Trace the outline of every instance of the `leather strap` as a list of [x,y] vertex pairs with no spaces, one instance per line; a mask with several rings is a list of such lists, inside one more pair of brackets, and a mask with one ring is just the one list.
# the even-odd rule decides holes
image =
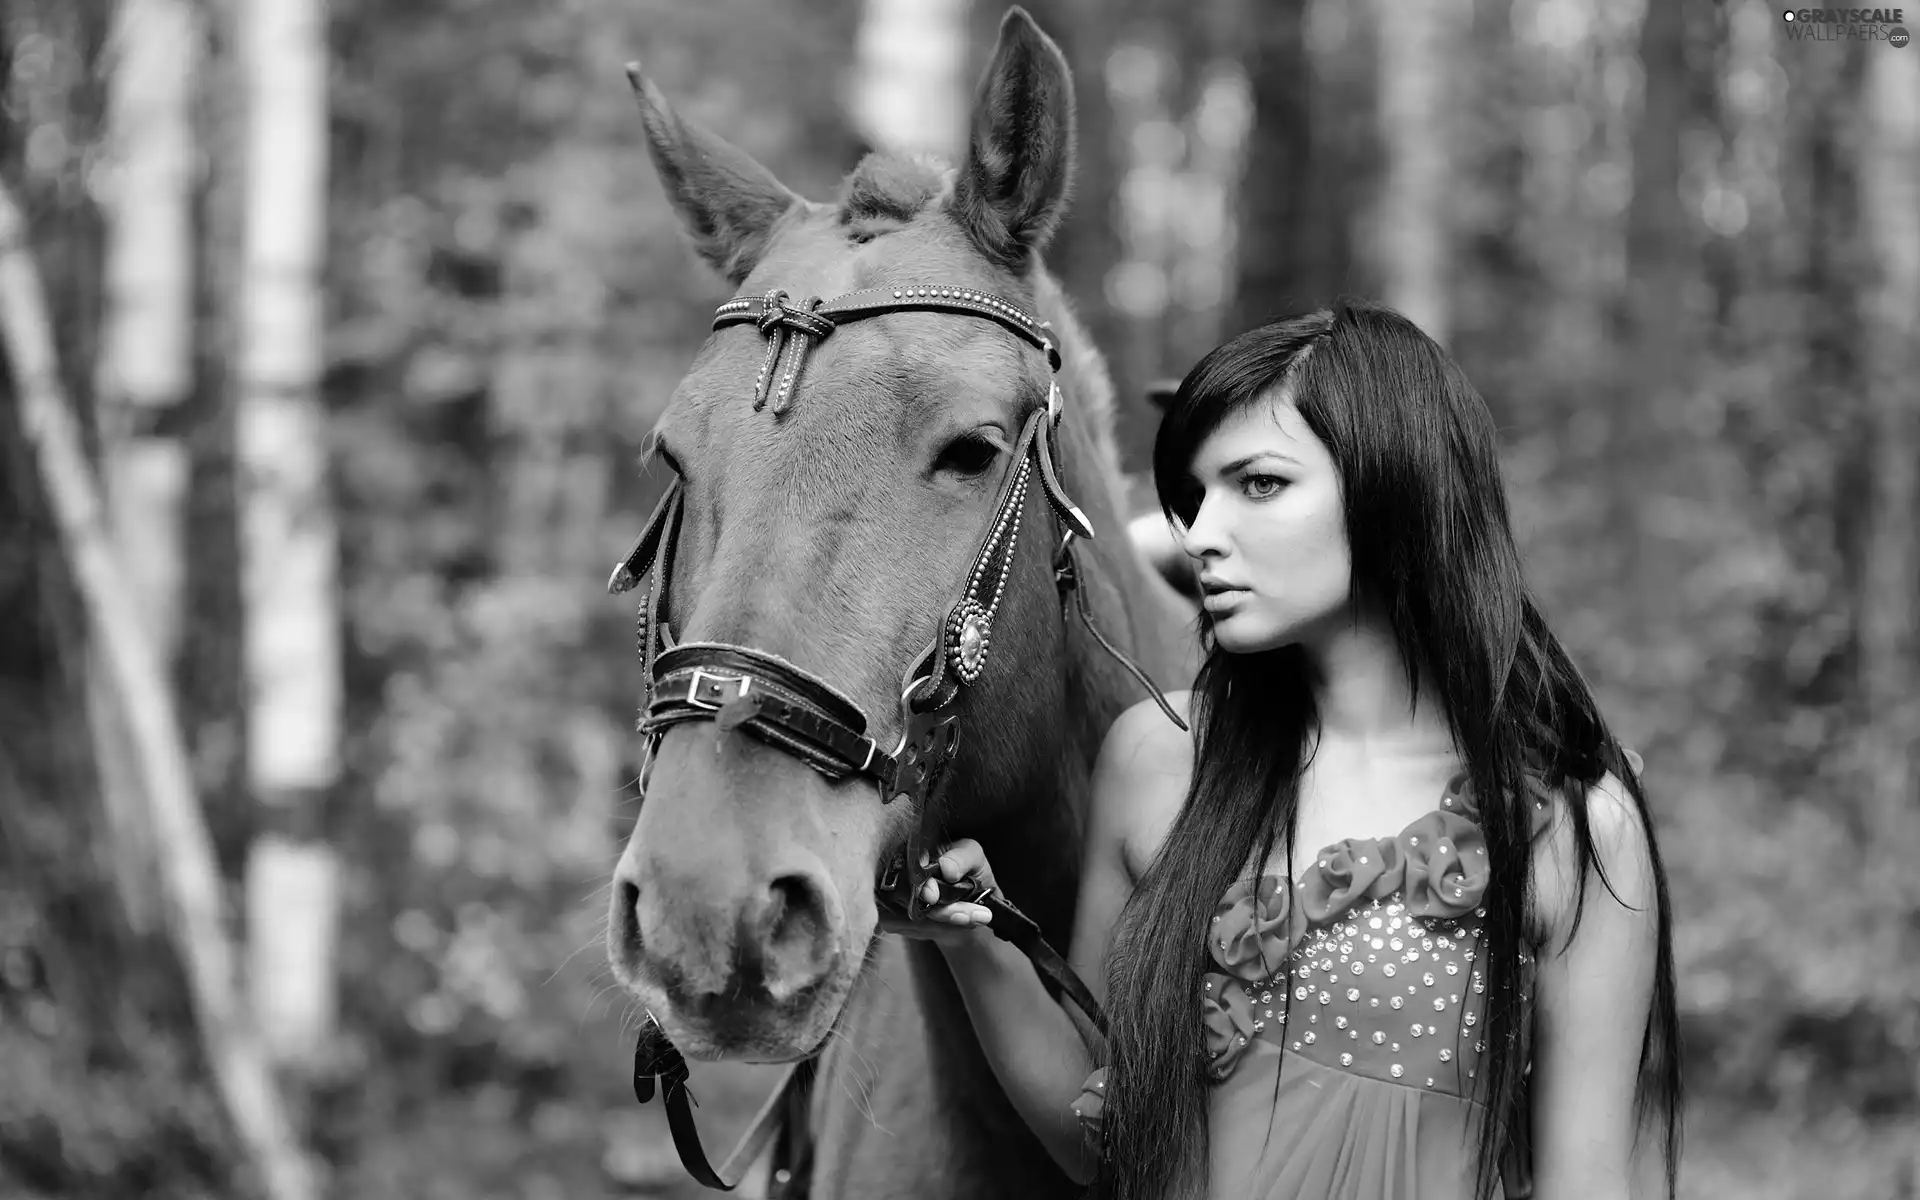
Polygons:
[[796,1089],[810,1088],[814,1069],[811,1061],[787,1065],[777,1085],[755,1113],[738,1143],[717,1170],[707,1158],[691,1109],[698,1105],[687,1085],[690,1073],[682,1056],[650,1017],[636,1044],[633,1079],[635,1098],[643,1105],[650,1102],[658,1089],[666,1110],[671,1137],[685,1169],[698,1182],[712,1190],[733,1191],[789,1118]]
[[978,288],[906,284],[856,290],[823,302],[813,297],[798,307],[786,305],[787,292],[778,289],[759,297],[738,296],[718,306],[712,326],[715,330],[738,324],[754,324],[771,337],[773,329],[790,330],[818,340],[827,336],[839,325],[890,312],[946,312],[985,318],[1001,325],[1046,353],[1051,370],[1058,371],[1062,362],[1050,327],[1019,306]]
[[869,774],[884,789],[893,787],[897,774],[896,759],[865,734],[865,716],[848,701],[830,710],[821,702],[841,699],[821,682],[774,657],[738,647],[709,643],[684,643],[658,656],[655,685],[641,730],[653,735],[686,721],[716,719],[730,728],[741,728],[799,758],[828,778],[839,779],[855,774]]
[[[980,904],[993,915],[987,929],[996,937],[1012,945],[1028,957],[1051,992],[1073,1002],[1104,1036],[1107,1031],[1107,1018],[1094,996],[1063,956],[1046,941],[1039,925],[999,892],[987,890],[971,878],[953,884],[935,874],[930,876],[937,886],[938,896],[925,906],[934,907],[962,901]],[[875,890],[879,901],[898,912],[908,911],[910,899],[919,899],[918,892],[925,882],[904,869],[905,858],[895,858]]]
[[1046,941],[1039,925],[999,894],[989,894],[977,901],[989,910],[993,917],[988,927],[999,937],[1023,952],[1052,991],[1072,1001],[1104,1037],[1108,1032],[1107,1017],[1088,987],[1072,968],[1064,956]]
[[1190,727],[1173,709],[1163,694],[1141,668],[1110,642],[1100,630],[1092,618],[1084,588],[1080,587],[1077,563],[1071,545],[1071,537],[1063,538],[1055,563],[1056,585],[1061,590],[1063,605],[1070,595],[1083,625],[1105,652],[1133,676],[1149,694],[1169,720],[1184,732]]
[[654,509],[633,548],[615,567],[607,582],[609,594],[619,595],[636,586],[650,571],[665,539],[670,525],[676,517],[682,490],[680,481],[676,478]]

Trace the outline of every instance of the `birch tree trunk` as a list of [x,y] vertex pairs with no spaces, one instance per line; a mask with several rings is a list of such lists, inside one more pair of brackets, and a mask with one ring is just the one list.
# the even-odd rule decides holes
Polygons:
[[1373,27],[1379,50],[1379,123],[1385,158],[1385,180],[1375,212],[1374,254],[1384,302],[1403,313],[1437,341],[1445,343],[1450,333],[1446,285],[1450,261],[1449,164],[1451,152],[1446,134],[1453,105],[1446,86],[1455,33],[1461,19],[1452,0],[1433,0],[1407,5],[1375,0]]
[[1920,57],[1875,43],[1867,57],[1863,104],[1871,131],[1859,142],[1862,216],[1865,236],[1880,279],[1865,298],[1866,333],[1864,347],[1869,429],[1868,496],[1858,620],[1863,692],[1871,722],[1869,764],[1874,810],[1870,824],[1888,845],[1913,843],[1904,830],[1920,805],[1913,760],[1920,743],[1920,580],[1920,396],[1913,336],[1920,327]]
[[[99,192],[105,239],[105,296],[95,385],[105,502],[129,587],[142,598],[139,613],[164,673],[177,653],[182,605],[184,503],[188,472],[186,448],[167,430],[168,418],[186,397],[192,378],[194,145],[190,100],[204,36],[196,12],[186,0],[122,0],[109,35],[105,146]],[[88,708],[121,896],[133,929],[148,930],[155,910],[153,866],[123,727],[103,663],[89,663]]]
[[1347,237],[1340,223],[1345,215],[1328,212],[1339,186],[1314,137],[1317,79],[1308,41],[1308,0],[1249,0],[1243,65],[1250,83],[1253,116],[1237,203],[1238,261],[1224,334],[1231,337],[1282,315],[1328,302],[1343,279]]
[[237,41],[246,121],[236,454],[239,471],[247,760],[250,789],[261,810],[262,833],[250,849],[246,871],[250,982],[255,1009],[272,1052],[283,1061],[309,1060],[325,1049],[333,1028],[337,866],[331,850],[314,835],[338,772],[342,703],[336,531],[328,489],[328,433],[318,391],[322,354],[322,267],[325,239],[327,113],[325,20],[322,0],[249,0],[238,7]]
[[865,139],[879,150],[957,157],[965,142],[970,86],[966,77],[968,0],[865,0],[856,40],[856,59],[850,107]]
[[1687,576],[1697,548],[1673,530],[1663,514],[1683,505],[1704,504],[1718,448],[1703,439],[1685,419],[1695,383],[1690,344],[1694,324],[1687,297],[1700,262],[1681,188],[1683,133],[1690,119],[1687,21],[1682,5],[1648,3],[1637,41],[1643,88],[1631,132],[1632,191],[1625,216],[1625,277],[1611,297],[1610,325],[1621,364],[1612,381],[1606,453],[1615,482],[1609,503],[1615,528],[1635,530],[1611,570],[1628,622],[1639,634],[1642,650],[1632,666],[1639,685],[1657,692],[1678,686],[1686,644],[1696,635],[1687,629],[1676,581]]
[[308,1200],[316,1194],[309,1166],[294,1135],[266,1055],[237,986],[233,948],[222,924],[220,880],[203,814],[197,801],[171,694],[145,629],[81,444],[79,428],[61,387],[44,289],[25,245],[26,223],[10,192],[0,185],[0,336],[21,403],[22,426],[35,453],[59,535],[129,739],[129,755],[155,843],[171,937],[185,973],[193,1011],[217,1089],[271,1200]]

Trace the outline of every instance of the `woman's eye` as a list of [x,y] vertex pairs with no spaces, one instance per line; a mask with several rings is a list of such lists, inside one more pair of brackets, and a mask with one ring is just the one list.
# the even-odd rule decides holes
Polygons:
[[953,440],[942,450],[936,463],[936,469],[964,476],[977,476],[984,473],[994,465],[1000,455],[1000,447],[994,442],[979,435],[966,435]]
[[1244,478],[1242,482],[1243,491],[1251,498],[1258,499],[1271,498],[1286,487],[1286,480],[1271,475],[1252,475]]

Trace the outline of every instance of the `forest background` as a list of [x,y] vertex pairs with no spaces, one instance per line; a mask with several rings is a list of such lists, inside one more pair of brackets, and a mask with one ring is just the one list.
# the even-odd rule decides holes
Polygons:
[[[633,815],[631,614],[599,586],[657,494],[634,457],[728,292],[688,251],[647,162],[621,63],[638,57],[677,104],[818,199],[874,144],[952,153],[1002,6],[953,0],[787,4],[744,0],[5,0],[0,33],[0,1192],[10,1197],[561,1198],[698,1194],[626,1086],[633,1013],[604,971],[601,891]],[[1920,386],[1920,50],[1874,36],[1806,37],[1768,0],[1428,0],[1030,0],[1076,69],[1081,133],[1078,202],[1048,256],[1111,361],[1128,468],[1143,473],[1156,417],[1146,389],[1263,318],[1354,293],[1401,307],[1450,348],[1496,412],[1530,580],[1628,742],[1642,753],[1672,877],[1691,1102],[1682,1195],[1876,1200],[1920,1193]],[[767,1082],[750,1067],[696,1072],[710,1144],[723,1143]],[[104,496],[99,525],[62,520]]]

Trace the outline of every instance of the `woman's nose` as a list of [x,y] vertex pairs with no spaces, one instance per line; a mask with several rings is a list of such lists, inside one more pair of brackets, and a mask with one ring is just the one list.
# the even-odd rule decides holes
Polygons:
[[1211,503],[1211,498],[1203,498],[1190,521],[1183,527],[1176,527],[1176,534],[1180,541],[1182,550],[1191,557],[1217,556],[1225,550],[1224,523],[1221,518],[1224,506]]

